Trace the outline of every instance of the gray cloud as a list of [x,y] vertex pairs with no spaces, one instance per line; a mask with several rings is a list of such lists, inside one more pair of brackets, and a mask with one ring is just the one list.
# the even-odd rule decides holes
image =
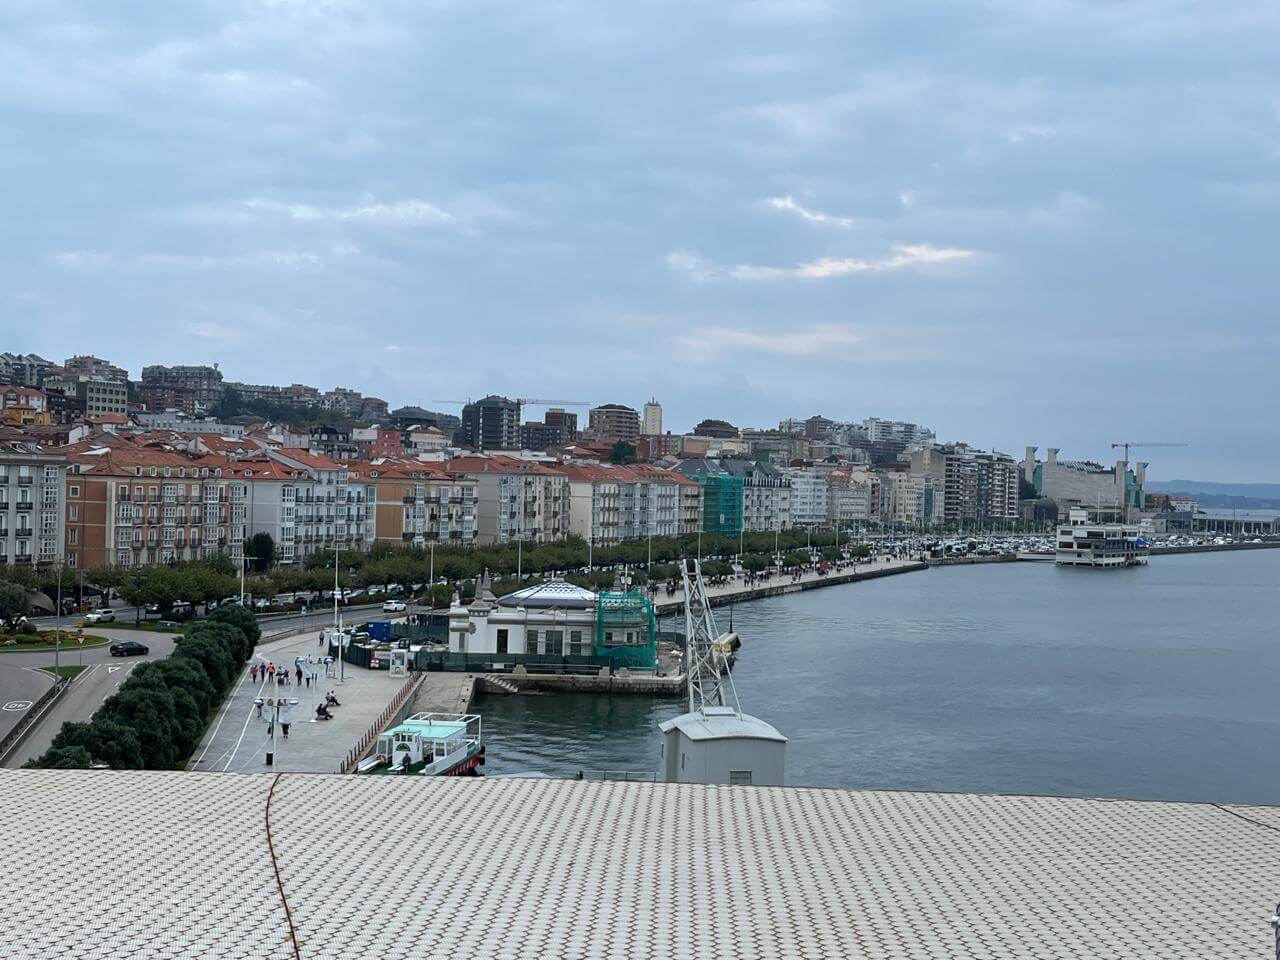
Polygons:
[[796,414],[901,416],[931,422],[944,435],[1017,450],[1026,441],[1100,457],[1116,433],[1170,434],[1191,444],[1159,457],[1154,472],[1274,480],[1280,457],[1268,388],[1275,368],[1273,232],[1280,159],[1280,7],[1251,1],[1213,8],[1183,0],[1106,4],[996,0],[870,8],[813,1],[635,5],[224,0],[148,6],[70,0],[18,1],[0,10],[0,173],[10,186],[0,256],[4,347],[57,355],[90,349],[127,364],[215,360],[234,378],[352,384],[396,402],[497,391],[637,402],[657,393],[676,427],[712,414],[754,424]]

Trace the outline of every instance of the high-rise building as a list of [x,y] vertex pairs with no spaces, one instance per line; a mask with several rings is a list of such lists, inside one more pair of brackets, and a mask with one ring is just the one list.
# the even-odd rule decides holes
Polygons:
[[55,408],[61,406],[51,397],[55,392],[73,400],[76,410],[86,417],[95,418],[111,415],[123,415],[127,414],[128,396],[127,383],[83,374],[75,375],[50,373],[45,379],[45,389],[50,395],[50,407]]
[[640,415],[635,409],[619,404],[609,403],[590,409],[589,414],[589,428],[596,438],[632,441],[636,440],[640,434]]
[[164,366],[160,364],[143,367],[139,391],[144,404],[149,411],[161,411],[175,408],[191,414],[201,413],[221,401],[224,391],[223,376],[216,366],[192,365]]
[[43,451],[37,444],[20,441],[0,441],[0,564],[50,564],[62,560],[66,462],[66,457]]
[[495,395],[491,395],[463,407],[459,437],[461,444],[476,450],[518,450],[521,446],[520,423],[520,405],[518,401]]
[[128,375],[126,370],[105,360],[92,355],[79,355],[68,358],[63,364],[64,370],[69,375],[80,375],[123,383],[128,381]]
[[652,399],[643,406],[642,434],[646,436],[660,436],[663,431],[663,410],[661,404],[656,399]]
[[578,437],[578,417],[576,413],[568,412],[560,408],[553,407],[548,409],[544,415],[543,422],[547,427],[559,428],[563,432],[564,442],[572,441]]
[[21,386],[42,387],[46,375],[55,365],[50,361],[33,353],[19,354],[5,352],[0,354],[0,382]]

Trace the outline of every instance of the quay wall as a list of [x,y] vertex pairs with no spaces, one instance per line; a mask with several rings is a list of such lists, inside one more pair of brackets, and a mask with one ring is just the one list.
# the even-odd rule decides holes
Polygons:
[[[872,567],[846,573],[836,573],[794,582],[787,580],[724,592],[714,593],[709,592],[709,600],[712,607],[716,607],[744,601],[789,594],[820,588],[928,569],[928,563],[914,561],[889,567]],[[656,614],[663,615],[683,610],[683,599],[655,600],[654,609]]]
[[[555,692],[594,692],[671,697],[683,695],[686,689],[685,674],[657,677],[645,674],[633,675],[584,675],[542,674],[512,672],[499,675],[495,678],[505,685],[514,686],[518,693]],[[510,694],[510,690],[498,685],[489,675],[480,674],[480,689],[486,694]]]

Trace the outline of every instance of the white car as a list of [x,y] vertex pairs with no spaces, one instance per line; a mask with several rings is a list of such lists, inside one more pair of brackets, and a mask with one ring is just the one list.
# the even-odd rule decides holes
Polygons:
[[405,602],[397,600],[387,600],[382,605],[382,611],[386,613],[397,612],[403,612],[407,610],[407,606]]
[[108,608],[104,608],[88,613],[84,618],[85,622],[92,624],[110,622],[114,622],[116,618],[114,610]]

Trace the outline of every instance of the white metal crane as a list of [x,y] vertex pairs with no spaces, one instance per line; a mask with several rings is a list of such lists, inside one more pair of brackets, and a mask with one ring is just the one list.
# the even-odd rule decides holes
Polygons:
[[1184,442],[1126,442],[1113,442],[1109,445],[1112,449],[1123,448],[1125,461],[1129,462],[1129,453],[1132,448],[1161,447],[1186,447],[1188,444]]

